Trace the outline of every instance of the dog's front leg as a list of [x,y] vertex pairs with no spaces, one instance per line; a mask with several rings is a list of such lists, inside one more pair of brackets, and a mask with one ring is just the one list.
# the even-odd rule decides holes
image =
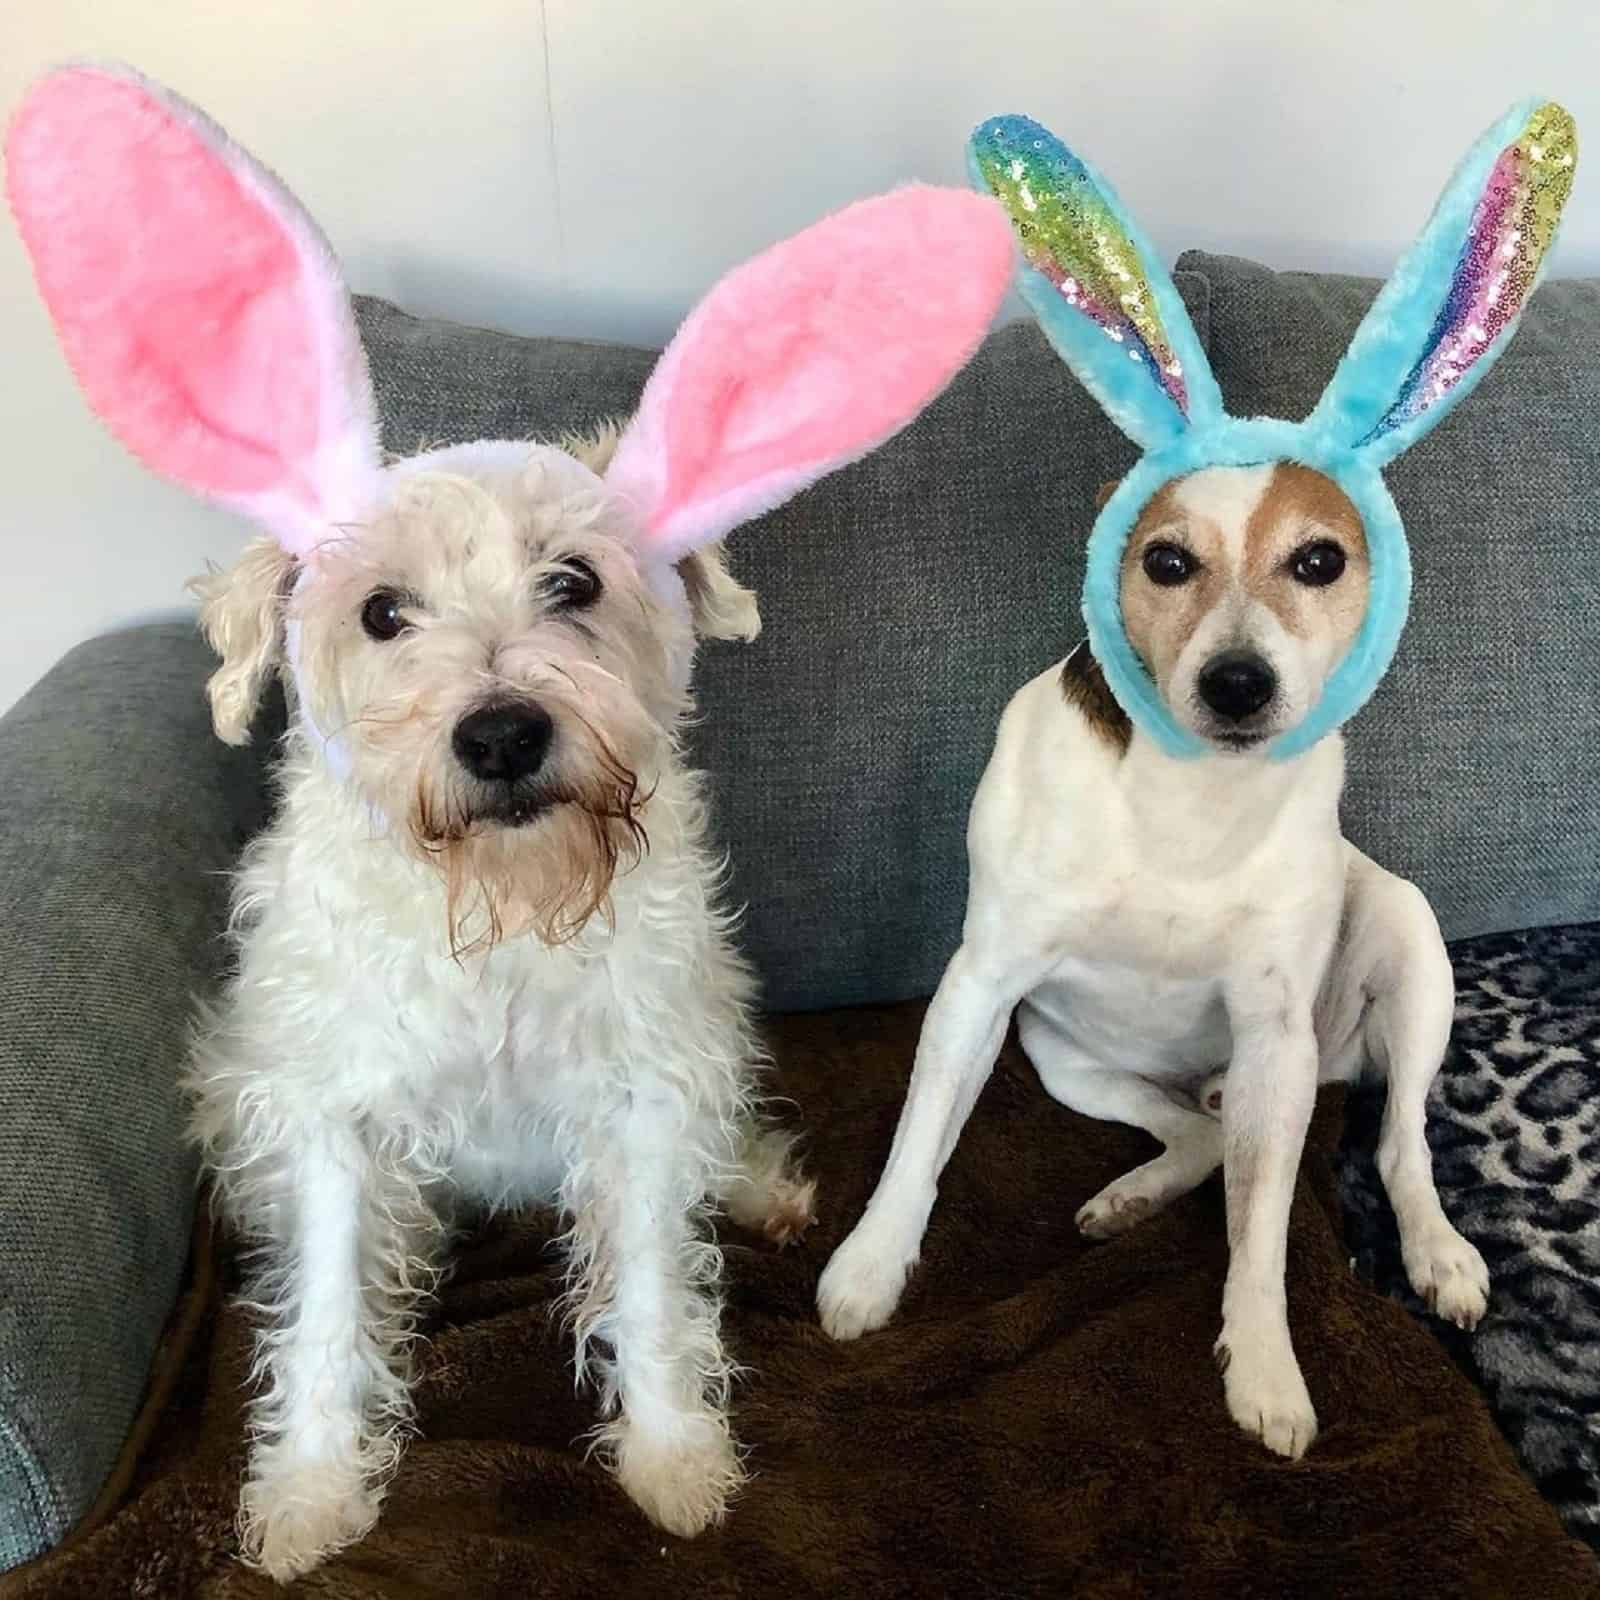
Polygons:
[[[721,1346],[716,1288],[721,1258],[706,1229],[706,1180],[723,1130],[701,1120],[674,1086],[634,1074],[607,1112],[583,1133],[564,1198],[573,1220],[573,1311],[581,1365],[599,1368],[605,1407],[617,1413],[599,1432],[598,1444],[626,1492],[655,1524],[687,1538],[720,1520],[743,1475],[725,1411],[731,1370]],[[609,1361],[589,1349],[596,1339],[611,1348]]]
[[365,1535],[377,1517],[385,1473],[394,1465],[409,1410],[397,1347],[404,1337],[408,1296],[379,1294],[376,1279],[420,1246],[399,1223],[398,1208],[378,1201],[379,1178],[358,1135],[339,1125],[298,1127],[276,1154],[235,1175],[237,1202],[246,1231],[264,1240],[250,1294],[270,1319],[258,1336],[257,1371],[263,1386],[250,1411],[252,1445],[238,1513],[243,1557],[282,1583]]
[[1309,997],[1299,994],[1281,966],[1266,965],[1246,980],[1230,983],[1224,991],[1235,1042],[1223,1100],[1224,1172],[1230,1259],[1224,1294],[1222,1331],[1216,1346],[1230,1412],[1238,1424],[1279,1454],[1298,1459],[1315,1439],[1317,1419],[1291,1343],[1286,1312],[1285,1271],[1289,1212],[1299,1163],[1316,1093],[1318,1064]]
[[1013,1009],[1047,963],[1005,951],[999,939],[976,946],[970,935],[948,966],[924,1019],[909,1089],[885,1168],[860,1222],[832,1256],[819,1282],[817,1301],[822,1325],[833,1339],[849,1340],[885,1325],[898,1304],[908,1277],[919,1258],[921,1243],[936,1196],[937,1183],[1000,1050]]

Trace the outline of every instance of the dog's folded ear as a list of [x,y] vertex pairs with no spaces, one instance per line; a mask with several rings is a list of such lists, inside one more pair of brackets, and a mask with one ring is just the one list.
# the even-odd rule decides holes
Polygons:
[[848,207],[733,270],[692,312],[652,372],[635,417],[620,441],[605,481],[634,508],[649,551],[663,561],[676,562],[884,442],[929,404],[974,352],[999,306],[1011,271],[1010,229],[997,204],[957,189],[913,186]]
[[215,732],[226,744],[246,745],[264,685],[283,660],[285,608],[297,568],[293,557],[272,537],[252,540],[231,570],[214,570],[188,585],[201,602],[200,625],[207,640],[222,660],[206,686]]
[[279,183],[192,105],[129,70],[76,66],[52,72],[31,89],[11,124],[6,143],[8,196],[58,336],[89,403],[116,436],[153,471],[253,519],[301,559],[371,507],[380,471],[371,389],[349,299],[330,250],[310,219]]
[[735,579],[727,566],[723,546],[718,542],[694,551],[677,563],[677,571],[684,585],[695,633],[701,638],[750,642],[759,636],[762,623],[755,594]]

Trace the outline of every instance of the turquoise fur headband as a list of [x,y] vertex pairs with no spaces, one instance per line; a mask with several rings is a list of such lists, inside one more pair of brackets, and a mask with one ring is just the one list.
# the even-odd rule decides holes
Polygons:
[[1371,564],[1369,602],[1359,635],[1305,719],[1272,742],[1272,756],[1297,756],[1360,709],[1386,671],[1403,630],[1411,588],[1408,547],[1399,514],[1380,474],[1386,464],[1438,423],[1473,388],[1502,350],[1540,277],[1574,174],[1577,135],[1570,114],[1552,102],[1529,100],[1512,109],[1479,140],[1455,174],[1424,230],[1369,310],[1315,410],[1303,421],[1231,418],[1172,279],[1109,185],[1043,127],[1020,115],[988,120],[972,136],[968,153],[974,182],[1000,200],[1011,219],[1024,257],[1021,290],[1054,348],[1120,429],[1146,453],[1101,509],[1089,541],[1083,608],[1092,648],[1114,695],[1133,721],[1174,757],[1196,757],[1209,747],[1175,721],[1123,631],[1120,607],[1121,558],[1140,511],[1163,483],[1206,467],[1298,462],[1333,479],[1363,518]]

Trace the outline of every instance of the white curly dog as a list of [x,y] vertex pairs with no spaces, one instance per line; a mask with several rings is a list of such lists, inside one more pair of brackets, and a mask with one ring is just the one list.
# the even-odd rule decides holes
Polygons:
[[661,359],[626,430],[570,446],[487,440],[384,465],[353,309],[326,244],[284,189],[195,109],[131,72],[76,66],[44,78],[17,113],[8,143],[10,193],[44,296],[90,402],[147,465],[266,529],[231,573],[202,582],[204,627],[223,659],[209,690],[218,735],[244,741],[264,681],[282,671],[294,713],[279,765],[276,819],[249,851],[233,892],[238,970],[200,1027],[188,1080],[206,1167],[235,1226],[257,1246],[249,1295],[263,1319],[240,1530],[245,1556],[281,1580],[306,1570],[371,1527],[409,1419],[407,1353],[456,1208],[553,1201],[567,1221],[579,1370],[597,1375],[605,1418],[597,1441],[629,1496],[662,1528],[690,1536],[721,1517],[742,1470],[729,1422],[710,1205],[781,1242],[810,1222],[811,1190],[758,1110],[750,975],[733,950],[700,788],[680,752],[695,636],[753,638],[758,614],[716,554],[722,536],[888,438],[933,398],[977,346],[1003,295],[1011,264],[1010,232],[997,205],[968,192],[915,186],[850,207],[736,269],[695,309]]

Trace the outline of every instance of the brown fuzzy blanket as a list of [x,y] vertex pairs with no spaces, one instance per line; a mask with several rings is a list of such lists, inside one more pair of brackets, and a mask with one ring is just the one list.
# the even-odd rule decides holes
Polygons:
[[[1595,1565],[1523,1479],[1481,1399],[1423,1328],[1354,1278],[1342,1243],[1329,1165],[1340,1107],[1324,1103],[1313,1132],[1291,1222],[1289,1292],[1294,1335],[1324,1431],[1307,1459],[1288,1465],[1242,1437],[1227,1418],[1211,1356],[1226,1256],[1217,1182],[1118,1240],[1093,1246],[1077,1236],[1071,1217],[1086,1196],[1152,1151],[1142,1134],[1076,1117],[1047,1098],[1011,1044],[946,1174],[920,1271],[893,1326],[852,1346],[833,1346],[817,1328],[811,1299],[819,1269],[861,1209],[889,1146],[922,1010],[905,1006],[774,1021],[780,1088],[799,1105],[821,1189],[822,1221],[801,1246],[780,1254],[727,1230],[727,1336],[750,1374],[737,1395],[737,1426],[756,1472],[724,1528],[686,1544],[655,1532],[574,1442],[594,1421],[590,1397],[573,1394],[568,1351],[549,1314],[560,1284],[547,1216],[499,1222],[465,1251],[443,1295],[420,1366],[420,1424],[373,1535],[290,1592],[327,1597],[691,1597],[695,1600],[929,1596],[1163,1597],[1475,1597],[1600,1595]],[[249,1331],[242,1314],[208,1293],[202,1270],[141,1450],[92,1530],[0,1585],[0,1595],[30,1597],[246,1597],[280,1593],[233,1560],[231,1523],[242,1458],[241,1403]]]

